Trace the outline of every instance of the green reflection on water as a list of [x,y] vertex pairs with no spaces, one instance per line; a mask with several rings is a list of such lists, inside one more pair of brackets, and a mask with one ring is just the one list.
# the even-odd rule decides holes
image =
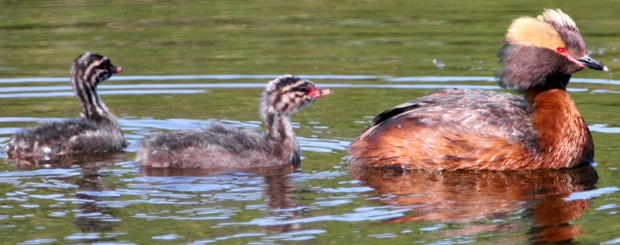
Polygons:
[[[617,56],[618,21],[610,1],[589,2],[586,9],[580,2],[528,1],[513,2],[479,1],[474,3],[458,1],[311,1],[296,2],[276,1],[137,1],[133,2],[119,1],[96,2],[90,1],[1,1],[0,8],[0,77],[25,76],[66,76],[67,64],[80,53],[86,50],[99,52],[109,56],[118,64],[126,68],[126,74],[358,74],[385,75],[458,75],[462,76],[491,75],[499,66],[495,54],[501,46],[505,30],[513,18],[523,15],[537,15],[545,7],[560,7],[575,18],[592,50],[605,49],[604,55],[594,55],[613,70],[617,66],[610,61]],[[608,74],[583,71],[579,76],[608,78]],[[438,69],[433,63],[433,59],[444,63],[446,68]]]

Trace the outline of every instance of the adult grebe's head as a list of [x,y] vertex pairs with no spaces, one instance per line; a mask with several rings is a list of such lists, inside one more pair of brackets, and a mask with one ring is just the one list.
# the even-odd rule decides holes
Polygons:
[[[530,17],[521,17],[514,20],[508,30],[506,35],[504,48],[498,54],[505,67],[498,72],[501,86],[525,90],[539,86],[565,86],[571,74],[586,67],[594,69],[608,71],[607,67],[600,62],[590,57],[587,50],[586,45],[574,21],[567,15],[560,10],[547,9],[536,18]],[[557,84],[548,84],[548,82],[557,82],[565,81]]]

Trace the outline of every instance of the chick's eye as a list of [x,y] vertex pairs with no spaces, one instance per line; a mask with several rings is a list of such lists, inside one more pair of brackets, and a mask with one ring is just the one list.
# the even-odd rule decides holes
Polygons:
[[306,93],[308,92],[308,88],[306,87],[302,87],[298,89],[300,90],[299,91]]

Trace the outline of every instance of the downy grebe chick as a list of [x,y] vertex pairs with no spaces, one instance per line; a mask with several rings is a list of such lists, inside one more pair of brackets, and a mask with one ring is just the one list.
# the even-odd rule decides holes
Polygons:
[[593,161],[594,149],[590,132],[577,108],[565,89],[572,74],[586,67],[599,70],[607,70],[606,66],[587,55],[586,46],[574,21],[560,10],[547,10],[537,18],[522,17],[513,21],[507,32],[504,46],[497,55],[505,66],[498,73],[499,82],[503,87],[518,89],[524,93],[524,98],[505,93],[478,90],[458,89],[437,91],[397,106],[376,116],[367,130],[349,146],[352,163],[368,167],[398,167],[414,169],[455,170],[459,169],[510,170],[552,169],[569,168]]
[[218,124],[205,128],[194,130],[172,132],[158,135],[149,140],[142,142],[136,154],[136,161],[144,167],[155,168],[198,168],[221,169],[243,169],[274,166],[288,164],[298,164],[300,160],[300,149],[294,134],[290,119],[291,114],[315,101],[317,98],[331,94],[331,90],[318,88],[310,81],[287,75],[276,79],[268,83],[261,97],[260,113],[267,129],[267,133],[261,134],[223,126]]
[[80,117],[62,121],[44,123],[37,127],[26,128],[15,134],[13,140],[6,146],[6,154],[14,158],[46,158],[71,154],[112,152],[119,151],[127,145],[125,138],[115,118],[97,94],[97,85],[115,74],[122,72],[122,68],[114,66],[108,58],[94,53],[86,52],[78,57],[74,62],[71,69],[71,80],[73,89],[82,105],[82,111]]

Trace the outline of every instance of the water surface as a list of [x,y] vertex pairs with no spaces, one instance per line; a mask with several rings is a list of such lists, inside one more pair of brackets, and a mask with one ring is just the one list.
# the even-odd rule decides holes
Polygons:
[[[0,146],[4,146],[19,128],[78,116],[80,109],[68,83],[68,70],[73,59],[88,49],[108,56],[125,71],[100,86],[101,97],[116,116],[130,144],[124,153],[75,157],[59,161],[15,162],[0,154],[0,241],[4,244],[110,243],[114,244],[299,243],[357,242],[362,243],[525,243],[566,241],[580,243],[620,243],[620,161],[620,112],[620,80],[615,73],[620,67],[618,20],[613,1],[562,3],[551,1],[496,2],[426,1],[307,1],[299,4],[279,1],[185,1],[95,2],[85,1],[1,1],[0,12]],[[475,88],[499,90],[493,77],[499,66],[496,55],[509,22],[520,15],[538,15],[544,7],[560,7],[577,21],[593,55],[612,70],[608,73],[586,70],[576,73],[568,89],[593,133],[596,150],[596,165],[571,170],[506,173],[497,172],[363,171],[348,168],[345,149],[360,134],[376,114],[403,102],[441,88]],[[139,141],[161,132],[194,128],[219,123],[248,130],[263,130],[258,114],[258,97],[266,82],[282,74],[296,74],[336,92],[294,115],[292,119],[303,153],[301,170],[263,169],[248,172],[160,171],[139,169],[132,160]]]

